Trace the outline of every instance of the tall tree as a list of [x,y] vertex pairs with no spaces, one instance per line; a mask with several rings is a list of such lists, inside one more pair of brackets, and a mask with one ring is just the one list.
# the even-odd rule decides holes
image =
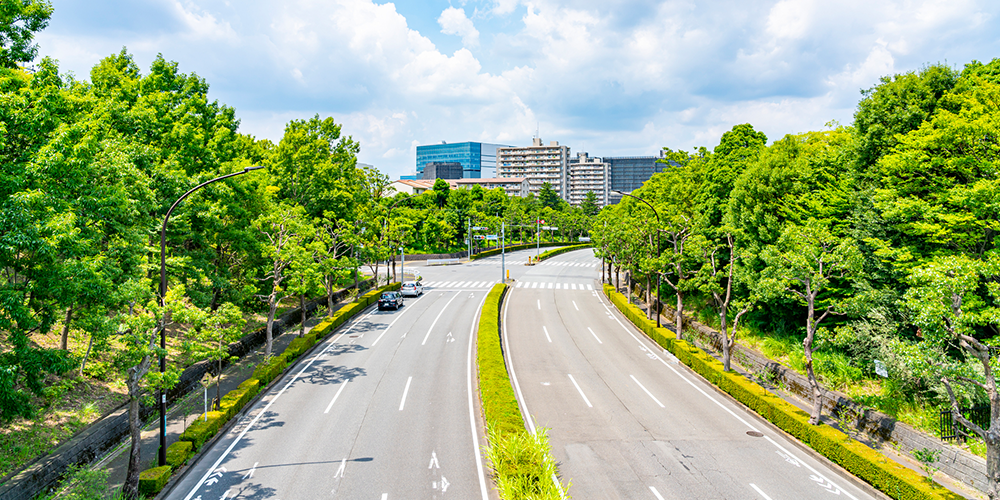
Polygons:
[[7,68],[16,68],[18,63],[31,62],[37,54],[38,45],[32,43],[35,33],[47,27],[48,23],[53,11],[51,3],[45,0],[0,0],[0,67]]
[[791,297],[806,307],[805,337],[803,341],[807,377],[813,393],[813,408],[810,415],[809,424],[818,425],[822,410],[822,389],[815,375],[813,364],[813,345],[820,323],[830,315],[838,313],[837,308],[842,302],[843,297],[831,296],[831,289],[835,289],[833,281],[853,278],[861,268],[861,255],[851,239],[836,236],[825,226],[814,218],[801,225],[788,224],[775,246],[766,249],[763,257],[768,266],[764,271],[760,286],[766,295],[775,298],[783,296]]

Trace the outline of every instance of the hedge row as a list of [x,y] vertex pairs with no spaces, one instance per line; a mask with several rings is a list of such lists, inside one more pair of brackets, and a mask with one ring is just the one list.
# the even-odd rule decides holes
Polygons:
[[558,255],[568,252],[585,248],[591,248],[590,242],[585,244],[573,245],[549,250],[540,254],[537,259],[539,261]]
[[553,242],[537,244],[533,243],[507,246],[504,248],[498,248],[485,251],[475,254],[469,260],[475,260],[500,254],[503,251],[509,252],[540,247],[563,246],[569,245],[567,243]]
[[375,303],[382,292],[400,289],[400,283],[396,282],[370,291],[337,311],[310,330],[309,334],[292,340],[282,354],[263,361],[255,367],[252,376],[220,399],[219,411],[210,411],[201,415],[184,430],[178,441],[167,448],[167,466],[148,469],[140,474],[140,491],[145,495],[153,496],[163,488],[169,478],[171,473],[182,465],[259,393],[261,389],[283,373],[294,360],[306,352],[320,340],[334,331],[345,322],[371,304]]
[[566,498],[561,485],[552,480],[557,471],[556,462],[552,456],[545,429],[541,427],[536,435],[528,434],[505,364],[500,335],[500,308],[507,285],[500,282],[492,288],[484,303],[480,316],[477,340],[477,358],[479,386],[483,413],[490,447],[487,451],[498,492],[503,500],[533,498],[541,500]]
[[958,499],[963,498],[934,483],[930,483],[921,475],[889,459],[882,454],[852,439],[835,428],[825,425],[814,426],[808,423],[810,415],[736,372],[723,372],[721,362],[684,340],[678,340],[672,331],[658,327],[636,306],[628,303],[626,297],[615,291],[613,287],[605,284],[604,291],[614,305],[635,325],[658,344],[672,353],[682,362],[703,377],[769,421],[892,498],[909,500],[924,499]]
[[480,316],[477,343],[477,361],[479,369],[479,382],[484,419],[488,430],[494,429],[503,433],[526,433],[524,421],[517,402],[506,367],[500,342],[499,323],[500,304],[507,287],[506,283],[497,283],[490,291],[484,303]]

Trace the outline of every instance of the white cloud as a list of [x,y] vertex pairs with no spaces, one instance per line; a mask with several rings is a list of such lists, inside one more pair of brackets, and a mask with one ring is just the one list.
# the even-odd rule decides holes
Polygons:
[[475,27],[472,21],[467,17],[464,10],[453,7],[449,7],[443,11],[437,21],[442,28],[441,32],[447,34],[461,36],[463,43],[466,47],[478,47],[479,43],[479,32]]

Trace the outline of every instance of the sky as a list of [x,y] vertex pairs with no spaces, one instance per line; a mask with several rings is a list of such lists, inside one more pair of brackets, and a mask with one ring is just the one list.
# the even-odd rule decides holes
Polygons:
[[624,0],[409,0],[392,3],[352,0],[51,0],[55,10],[48,27],[36,36],[40,55],[58,59],[60,68],[88,81],[91,68],[102,58],[126,48],[145,73],[157,54],[178,63],[180,72],[198,74],[210,84],[209,98],[234,108],[244,133],[278,142],[289,120],[332,116],[360,146],[359,161],[373,165],[394,179],[414,171],[417,145],[472,141],[527,147],[535,135],[594,156],[656,155],[662,147],[686,150],[717,145],[721,134],[738,124],[749,123],[775,141],[788,134],[824,129],[833,121],[849,126],[863,89],[872,88],[883,76],[914,71],[939,62],[959,69],[972,60],[987,62],[1000,56],[1000,2],[993,0],[740,0],[682,1]]

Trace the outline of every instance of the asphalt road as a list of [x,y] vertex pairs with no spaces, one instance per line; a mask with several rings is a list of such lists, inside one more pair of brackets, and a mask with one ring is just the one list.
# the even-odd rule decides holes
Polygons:
[[601,267],[589,249],[560,255],[521,274],[505,302],[503,333],[522,411],[532,417],[531,427],[548,427],[550,440],[563,482],[571,481],[570,494],[578,499],[617,499],[720,498],[735,499],[872,498],[854,482],[837,475],[828,465],[803,452],[777,430],[723,396],[626,322],[597,289]]
[[488,288],[501,277],[498,260],[462,266],[418,267],[426,282],[454,283],[449,286],[428,286],[421,298],[407,298],[399,311],[366,310],[354,322],[338,331],[300,361],[242,419],[191,466],[165,498],[181,500],[254,499],[398,499],[431,498],[485,499],[495,495],[486,481],[478,446],[485,443],[477,409],[473,405],[471,333]]

